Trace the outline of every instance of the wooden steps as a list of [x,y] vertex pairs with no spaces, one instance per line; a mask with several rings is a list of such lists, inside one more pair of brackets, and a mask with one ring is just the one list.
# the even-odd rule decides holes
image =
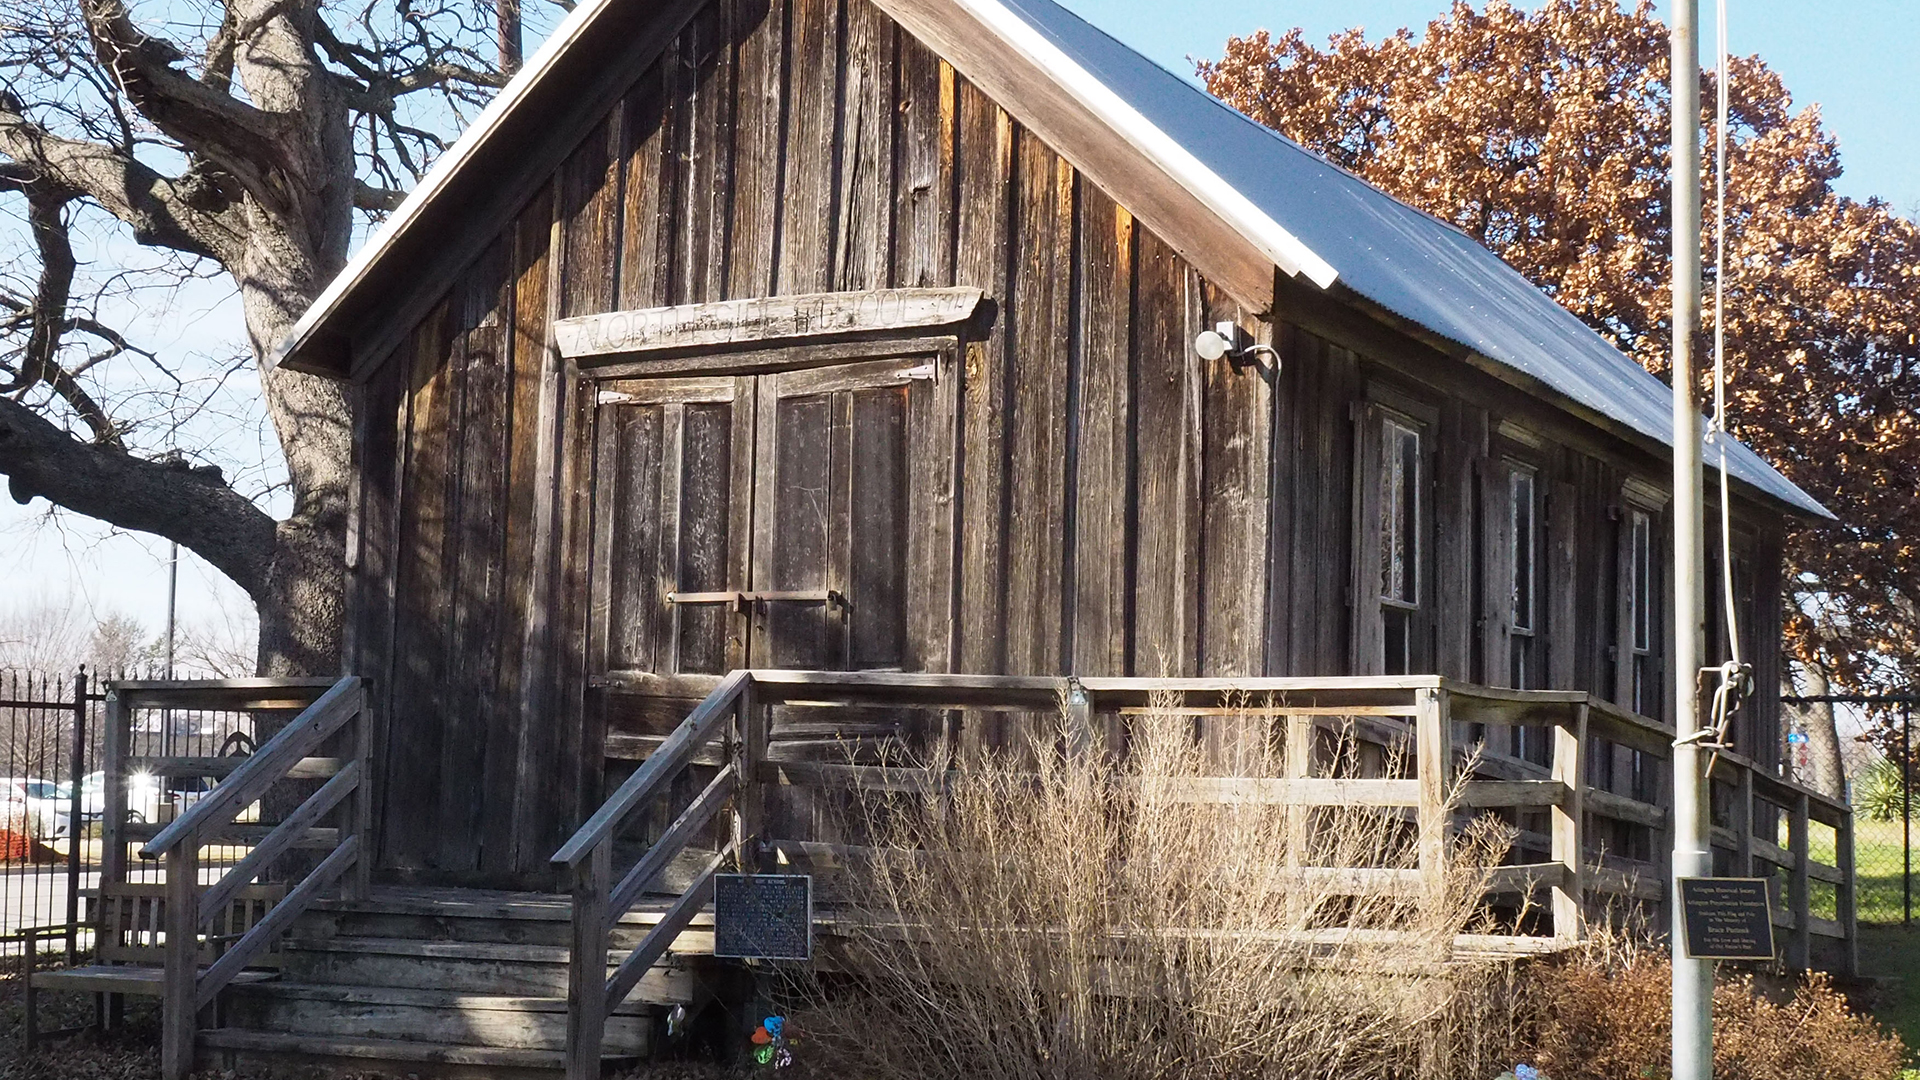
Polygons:
[[[231,989],[221,1012],[223,1026],[199,1033],[201,1063],[218,1068],[298,1064],[340,1074],[373,1071],[453,1078],[557,1077],[563,1067],[571,906],[566,896],[447,889],[377,889],[366,902],[325,901],[303,915],[281,948],[282,978]],[[694,1001],[700,987],[690,967],[712,952],[711,919],[705,917],[678,938],[672,959],[648,973],[631,999],[608,1018],[602,1057],[608,1064],[644,1058],[653,1044],[656,1018],[667,1004]],[[661,916],[665,902],[640,905],[611,936],[631,948]]]
[[[165,972],[158,966],[117,965],[92,965],[35,972],[32,977],[35,987],[44,990],[65,990],[82,992],[160,996]],[[249,970],[236,975],[237,983],[258,983],[274,978],[273,973]]]

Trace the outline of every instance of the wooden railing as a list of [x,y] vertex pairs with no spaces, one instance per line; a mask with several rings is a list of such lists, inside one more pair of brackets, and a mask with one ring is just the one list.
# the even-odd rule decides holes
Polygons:
[[[337,681],[247,758],[215,760],[195,767],[226,775],[214,788],[160,830],[141,849],[142,856],[165,860],[162,1068],[166,1080],[182,1080],[191,1069],[198,1016],[238,974],[264,957],[303,911],[344,878],[345,893],[364,896],[367,888],[371,785],[367,783],[371,727],[364,681],[351,676]],[[202,934],[226,915],[235,900],[280,857],[297,848],[329,851],[277,903],[202,969]],[[237,819],[278,781],[291,777],[326,780],[278,824],[268,827],[236,825]],[[201,848],[238,838],[252,849],[210,886],[202,887]],[[117,753],[115,733],[125,729],[124,712],[109,718],[109,818],[124,799],[126,759]],[[245,689],[258,698],[274,689],[267,680],[248,680]],[[343,821],[332,828],[320,824],[344,804]],[[315,757],[331,740],[339,747],[331,757]],[[193,707],[191,693],[181,698],[180,707]]]
[[[711,899],[713,875],[732,860],[747,870],[773,853],[792,868],[846,868],[870,853],[849,846],[781,835],[766,819],[765,791],[778,785],[897,791],[937,787],[939,771],[769,756],[770,713],[775,707],[874,708],[955,716],[1069,713],[1068,751],[1123,747],[1126,716],[1172,706],[1201,720],[1227,713],[1265,717],[1285,728],[1284,776],[1222,776],[1193,782],[1196,800],[1309,807],[1358,806],[1404,809],[1418,830],[1418,860],[1408,868],[1304,866],[1300,828],[1291,827],[1276,856],[1346,893],[1412,896],[1448,887],[1449,834],[1470,815],[1500,812],[1520,828],[1515,860],[1490,872],[1488,894],[1542,899],[1551,921],[1546,934],[1518,924],[1504,935],[1463,935],[1455,949],[1521,953],[1565,948],[1608,907],[1637,906],[1664,929],[1670,886],[1665,854],[1671,847],[1665,782],[1624,794],[1591,783],[1589,754],[1622,746],[1649,769],[1671,760],[1673,730],[1578,692],[1489,689],[1429,676],[1310,679],[1171,679],[1038,677],[758,670],[728,674],[553,858],[572,874],[574,912],[567,1065],[570,1080],[599,1076],[603,1023]],[[1715,759],[1714,778],[1735,793],[1732,817],[1713,834],[1738,877],[1767,862],[1790,871],[1774,920],[1788,930],[1786,958],[1799,967],[1810,963],[1810,936],[1835,937],[1852,953],[1851,819],[1846,806],[1772,775],[1747,758],[1724,752]],[[733,827],[636,948],[609,974],[609,939],[614,928],[643,896],[667,894],[666,872],[731,804]],[[615,841],[624,824],[663,795],[696,759],[718,770],[617,883],[613,880]],[[1392,775],[1332,775],[1313,749],[1326,728],[1396,750]],[[1832,824],[1839,866],[1824,866],[1808,857],[1808,821]],[[1835,884],[1838,919],[1815,918],[1809,908],[1809,880]],[[1524,728],[1545,739],[1544,763],[1498,750],[1518,743],[1504,732]],[[1763,835],[1776,823],[1759,803],[1779,806],[1791,839],[1785,849]],[[1640,861],[1611,850],[1601,834],[1632,834]],[[936,739],[950,739],[967,721],[940,720]]]

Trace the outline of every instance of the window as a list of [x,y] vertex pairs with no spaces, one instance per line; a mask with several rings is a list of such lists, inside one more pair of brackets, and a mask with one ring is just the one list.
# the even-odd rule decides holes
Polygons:
[[1656,555],[1652,517],[1646,510],[1634,508],[1628,511],[1628,540],[1629,564],[1627,573],[1630,683],[1629,704],[1634,711],[1644,716],[1658,717],[1660,693],[1657,644],[1661,628],[1656,603],[1659,578],[1655,563]]
[[1417,668],[1416,618],[1420,605],[1422,552],[1420,523],[1422,475],[1421,433],[1419,428],[1393,417],[1384,417],[1380,427],[1378,483],[1380,569],[1378,596],[1380,604],[1385,675],[1413,673]]
[[1536,689],[1539,677],[1535,662],[1535,645],[1537,634],[1537,525],[1536,476],[1531,468],[1515,465],[1509,475],[1510,528],[1509,533],[1512,576],[1510,596],[1509,685],[1519,689]]

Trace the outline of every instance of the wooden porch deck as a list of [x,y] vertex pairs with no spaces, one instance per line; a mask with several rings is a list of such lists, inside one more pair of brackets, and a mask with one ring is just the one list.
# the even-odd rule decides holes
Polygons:
[[[1294,749],[1313,746],[1316,732],[1342,728],[1402,754],[1398,771],[1332,770],[1310,753],[1287,753],[1285,776],[1223,775],[1195,782],[1195,801],[1395,808],[1417,825],[1495,810],[1520,826],[1515,858],[1491,873],[1492,895],[1539,897],[1551,918],[1504,934],[1462,935],[1452,943],[1457,960],[1538,955],[1573,946],[1604,907],[1634,904],[1665,926],[1669,812],[1659,768],[1637,792],[1596,765],[1630,751],[1655,766],[1671,757],[1672,730],[1580,693],[1500,690],[1429,677],[1319,679],[1104,679],[742,670],[725,677],[553,858],[574,881],[568,895],[377,886],[365,859],[368,710],[361,680],[117,685],[107,734],[109,822],[131,766],[125,734],[137,709],[209,707],[301,712],[247,759],[140,759],[139,767],[167,775],[212,775],[220,783],[174,822],[133,832],[110,826],[98,905],[100,967],[35,976],[38,989],[157,994],[164,1000],[164,1065],[170,1080],[193,1065],[279,1058],[457,1076],[598,1076],[604,1065],[650,1053],[662,1006],[698,1002],[740,969],[712,958],[711,885],[716,871],[777,863],[830,878],[873,852],[798,830],[771,811],[777,789],[938,791],[943,770],[821,760],[817,721],[804,742],[785,738],[784,711],[853,718],[862,711],[914,717],[934,763],[982,729],[1067,713],[1069,753],[1123,753],[1129,717],[1171,707],[1204,729],[1218,717],[1258,715]],[[1791,966],[1828,965],[1850,971],[1854,958],[1851,812],[1726,751],[1714,761],[1716,859],[1724,873],[1777,879],[1776,921]],[[1445,833],[1423,829],[1417,866],[1334,868],[1350,895],[1412,895],[1446,874]],[[279,824],[236,824],[273,783],[290,776],[325,781]],[[815,912],[823,942],[856,932],[867,914],[829,901]],[[1544,756],[1474,750],[1510,728],[1528,728]],[[161,882],[133,882],[129,846],[165,860]],[[241,844],[227,872],[201,873],[200,858],[217,844]],[[293,849],[316,853],[296,881],[269,872]],[[1810,858],[1812,829],[1831,828],[1835,865]],[[622,844],[644,812],[647,844]],[[1448,783],[1472,766],[1451,805]]]

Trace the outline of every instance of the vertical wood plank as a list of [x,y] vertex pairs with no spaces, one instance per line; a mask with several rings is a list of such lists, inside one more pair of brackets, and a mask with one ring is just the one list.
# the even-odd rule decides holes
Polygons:
[[1551,808],[1551,858],[1562,866],[1562,879],[1552,889],[1552,914],[1555,937],[1564,942],[1578,942],[1584,935],[1585,874],[1584,869],[1584,755],[1587,743],[1587,705],[1572,706],[1571,717],[1553,726],[1552,777],[1566,786],[1561,802]]
[[1549,689],[1575,689],[1578,650],[1575,602],[1580,583],[1577,574],[1577,508],[1578,490],[1571,482],[1553,481],[1548,490],[1546,513],[1547,543],[1546,574],[1536,577],[1545,595],[1546,665]]
[[957,93],[954,70],[909,34],[896,29],[897,53],[896,68],[897,92],[893,187],[895,214],[892,284],[902,288],[937,287],[953,283],[952,227]]
[[1789,936],[1786,960],[1789,969],[1803,971],[1808,968],[1811,960],[1810,896],[1808,866],[1809,860],[1809,798],[1802,792],[1795,797],[1789,820],[1789,849],[1792,861],[1789,871],[1788,908],[1793,921]]
[[906,661],[911,671],[952,671],[955,665],[957,584],[956,575],[956,464],[960,457],[958,408],[962,384],[959,356],[947,349],[936,358],[937,379],[916,383],[909,389],[907,429],[908,495],[906,551]]
[[1008,412],[1010,466],[1008,474],[1006,661],[1010,674],[1053,674],[1060,671],[1063,555],[1066,505],[1067,409],[1070,351],[1073,338],[1069,267],[1072,259],[1073,183],[1071,169],[1028,131],[1017,133],[1013,237],[1015,260],[1008,353],[1012,387]]
[[1131,665],[1134,675],[1191,676],[1196,670],[1200,491],[1197,448],[1202,434],[1198,413],[1199,373],[1190,345],[1188,273],[1167,244],[1145,228],[1135,228],[1136,262],[1133,303],[1137,484],[1135,619]]
[[789,0],[791,34],[788,55],[791,68],[787,102],[789,112],[786,160],[780,174],[780,197],[784,206],[780,221],[776,293],[786,294],[828,291],[836,279],[834,225],[840,218],[835,180],[839,144],[836,137],[842,53],[840,0]]
[[[1001,312],[998,324],[967,343],[963,375],[962,440],[960,656],[961,670],[980,674],[1005,671],[1006,409],[1006,313]],[[956,284],[980,288],[999,303],[1008,295],[1008,225],[1007,192],[1012,174],[1012,130],[1010,118],[970,84],[960,84]]]
[[1095,186],[1082,180],[1078,260],[1081,266],[1079,381],[1075,485],[1071,670],[1082,675],[1119,676],[1127,674],[1129,529],[1134,486],[1130,470],[1130,382],[1132,217]]
[[1452,730],[1448,694],[1443,690],[1424,688],[1415,691],[1417,713],[1415,738],[1419,792],[1419,864],[1426,902],[1437,909],[1446,902],[1449,869],[1447,863],[1451,823],[1448,808],[1448,790],[1451,784]]
[[[1251,362],[1241,367],[1224,358],[1204,364],[1204,459],[1202,469],[1202,540],[1200,613],[1201,674],[1212,676],[1256,676],[1263,672],[1269,505],[1271,395],[1266,369]],[[1204,286],[1207,325],[1217,321],[1252,322],[1218,291]],[[1270,344],[1268,323],[1242,327],[1263,344]]]
[[[360,571],[365,581],[361,611],[360,654],[351,669],[372,681],[372,734],[369,752],[383,774],[388,760],[389,727],[395,692],[394,681],[399,522],[404,467],[405,389],[412,356],[405,341],[374,372],[362,392],[361,402],[366,414],[364,428]],[[369,865],[385,855],[385,829],[365,835],[361,859]],[[362,781],[376,822],[382,821],[381,793],[370,768]]]
[[1435,484],[1436,544],[1436,672],[1463,681],[1472,679],[1474,619],[1473,589],[1474,469],[1478,455],[1465,405],[1451,396],[1443,404],[1439,432]]
[[672,192],[676,161],[671,145],[674,115],[671,91],[672,53],[670,49],[653,67],[639,75],[622,108],[618,167],[623,171],[618,308],[626,310],[641,309],[668,304],[674,269],[673,245],[676,238],[672,220]]
[[197,1020],[199,856],[199,837],[189,835],[165,855],[166,889],[166,947],[164,965],[162,1013],[162,1074],[165,1080],[185,1080],[192,1068]]
[[786,5],[765,0],[729,0],[735,7],[734,22],[738,38],[733,158],[734,163],[727,288],[727,298],[767,296],[774,294],[780,182],[784,170],[782,86],[785,75]]
[[1836,866],[1844,880],[1836,886],[1836,916],[1843,932],[1841,974],[1849,978],[1857,978],[1859,974],[1858,899],[1857,869],[1855,845],[1855,818],[1851,809],[1843,812],[1836,833]]
[[840,112],[838,191],[839,224],[836,229],[835,281],[840,290],[858,291],[884,287],[888,281],[893,217],[894,166],[895,26],[870,0],[845,0],[845,55]]
[[446,621],[451,602],[446,574],[451,500],[447,435],[457,388],[454,365],[448,362],[448,306],[444,300],[414,333],[404,475],[397,574],[400,603],[395,638],[394,714],[387,768],[384,775],[388,859],[396,867],[422,868],[434,849],[442,719],[447,709]]
[[676,302],[701,303],[723,299],[728,275],[730,203],[732,184],[733,117],[734,97],[733,5],[723,0],[705,3],[683,32],[679,58],[682,102],[687,102],[684,134],[679,136],[682,192],[678,202],[681,261],[675,292]]
[[125,761],[128,754],[131,718],[126,699],[121,692],[110,687],[106,696],[102,752],[105,790],[103,799],[101,868],[100,875],[103,897],[109,887],[121,884],[126,880],[127,843],[124,834],[127,811],[127,772]]
[[560,169],[560,189],[564,268],[562,315],[573,316],[609,311],[620,294],[616,270],[620,238],[622,210],[622,173],[617,158],[624,121],[622,109],[617,108],[589,134]]
[[568,1022],[565,1065],[567,1080],[599,1080],[606,1011],[606,985],[608,962],[608,896],[612,885],[611,840],[601,842],[574,872],[571,936],[568,971]]

